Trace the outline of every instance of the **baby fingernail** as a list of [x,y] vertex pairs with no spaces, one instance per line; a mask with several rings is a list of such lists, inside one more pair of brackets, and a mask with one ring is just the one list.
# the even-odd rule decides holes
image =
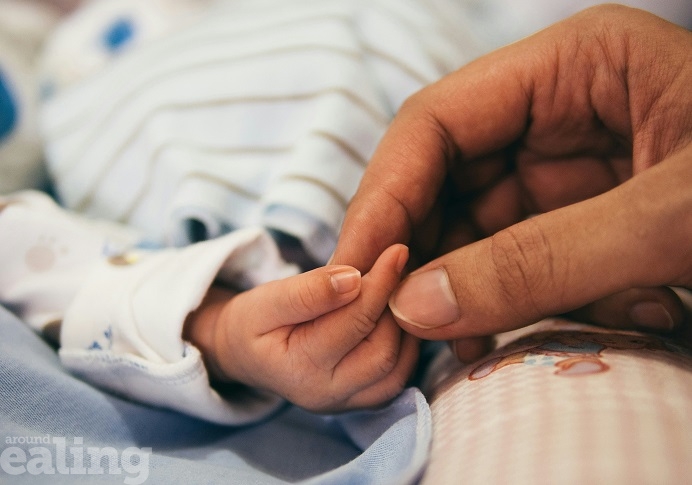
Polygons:
[[644,327],[661,330],[671,330],[675,327],[675,323],[672,317],[665,307],[661,303],[650,301],[648,302],[641,302],[632,306],[629,312],[629,315],[633,323],[639,326]]
[[409,256],[409,250],[407,246],[402,245],[399,249],[399,253],[396,266],[398,273],[402,273],[408,260]]
[[390,307],[395,316],[412,325],[422,328],[434,328],[454,322],[460,317],[460,311],[446,271],[442,268],[432,270],[414,274],[405,279],[390,300]]
[[340,294],[346,294],[355,290],[360,286],[361,274],[356,268],[345,268],[330,275],[330,281],[335,291]]

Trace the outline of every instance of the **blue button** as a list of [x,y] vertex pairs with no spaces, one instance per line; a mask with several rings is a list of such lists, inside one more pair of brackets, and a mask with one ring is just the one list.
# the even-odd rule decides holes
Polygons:
[[16,102],[12,95],[6,79],[1,69],[0,71],[0,141],[3,141],[13,130],[17,121],[17,107]]
[[135,30],[134,22],[127,18],[120,18],[111,24],[106,30],[103,35],[103,42],[105,46],[109,51],[114,52],[118,51],[124,46],[131,41],[134,36]]

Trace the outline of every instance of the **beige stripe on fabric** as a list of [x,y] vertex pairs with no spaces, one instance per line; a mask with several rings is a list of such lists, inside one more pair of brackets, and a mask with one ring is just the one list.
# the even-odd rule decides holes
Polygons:
[[310,176],[295,174],[288,174],[281,177],[281,180],[288,181],[297,181],[306,183],[318,187],[327,193],[336,201],[341,205],[344,210],[347,208],[349,201],[343,197],[336,187],[328,184],[324,181]]
[[[373,115],[372,108],[361,98],[349,91],[341,88],[330,88],[311,93],[282,96],[249,97],[235,98],[205,102],[175,103],[158,107],[150,112],[133,126],[128,137],[114,153],[110,154],[109,159],[101,166],[98,174],[95,178],[94,183],[76,200],[74,208],[79,211],[85,211],[91,204],[100,184],[121,155],[139,134],[149,119],[166,110],[181,110],[187,108],[199,108],[207,106],[217,106],[238,103],[270,103],[290,101],[303,101],[324,96],[336,95],[344,97],[356,106]],[[57,178],[66,177],[67,173],[56,173]],[[70,170],[76,165],[73,161],[65,170]]]
[[[150,158],[143,185],[134,193],[133,198],[126,206],[122,215],[117,219],[121,222],[127,222],[130,218],[150,189],[153,182],[152,178],[162,153],[168,149],[186,146],[182,143],[171,142],[162,145],[156,149]],[[216,148],[187,145],[187,147],[202,153],[235,156],[264,154],[268,155],[288,153],[293,150],[294,146],[272,147],[220,147]],[[340,147],[352,161],[362,167],[367,166],[367,161],[352,147],[344,140],[338,136],[325,131],[316,131],[308,133],[325,139]],[[252,200],[259,200],[259,194],[251,192],[236,184],[232,184],[222,177],[215,177],[210,174],[204,174],[204,179],[226,188],[237,195]],[[345,199],[338,193],[337,189],[321,182],[318,184],[343,206]],[[201,178],[202,174],[194,172],[185,175],[181,181],[191,178]],[[315,179],[310,179],[309,183],[314,184],[319,181]],[[299,177],[304,181],[308,181],[307,177]]]

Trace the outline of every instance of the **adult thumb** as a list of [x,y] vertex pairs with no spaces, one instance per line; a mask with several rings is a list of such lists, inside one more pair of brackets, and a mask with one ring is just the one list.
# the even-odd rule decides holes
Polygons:
[[610,295],[630,289],[674,285],[690,287],[692,262],[686,249],[692,237],[692,193],[689,186],[692,173],[689,155],[674,157],[636,176],[624,184],[600,196],[529,219],[499,232],[491,237],[461,248],[431,262],[416,271],[403,281],[390,300],[391,309],[402,328],[421,338],[443,340],[488,335],[521,327],[547,316],[565,313]]

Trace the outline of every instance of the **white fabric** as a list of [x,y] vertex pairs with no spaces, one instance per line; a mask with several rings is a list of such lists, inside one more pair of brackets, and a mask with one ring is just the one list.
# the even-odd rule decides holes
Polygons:
[[102,387],[137,400],[169,407],[190,415],[225,424],[242,424],[262,418],[284,402],[277,396],[256,392],[251,397],[243,393],[223,399],[209,385],[209,379],[199,351],[181,340],[182,326],[187,315],[198,306],[217,275],[228,281],[236,281],[242,276],[252,285],[297,273],[297,268],[284,264],[271,237],[260,229],[247,229],[234,232],[228,236],[182,248],[151,252],[134,251],[102,262],[91,272],[67,311],[61,334],[60,360],[73,372]]
[[[613,3],[598,0],[465,0],[463,2],[473,20],[469,22],[470,30],[476,38],[485,42],[489,48],[497,48],[532,34],[589,7],[605,3]],[[687,28],[692,28],[692,3],[688,0],[621,0],[616,3],[648,11]]]
[[263,418],[284,402],[276,396],[254,392],[222,397],[212,389],[199,351],[182,340],[182,327],[187,315],[197,307],[215,279],[245,288],[298,273],[297,267],[284,263],[272,238],[263,229],[247,228],[217,239],[183,248],[152,251],[133,248],[138,234],[126,227],[79,218],[59,208],[45,194],[26,192],[0,199],[0,301],[34,328],[40,330],[50,323],[62,321],[60,358],[66,367],[89,382],[108,390],[148,404],[170,408],[211,421],[226,424],[241,424]]
[[131,229],[113,224],[86,220],[62,210],[46,195],[39,192],[28,191],[0,198],[0,291],[0,301],[34,329],[41,330],[49,323],[62,321],[65,310],[84,283],[91,267],[99,260],[133,245],[138,239],[137,233]]
[[[160,243],[182,245],[243,227],[259,224],[297,237],[315,261],[325,263],[333,249],[346,207],[379,140],[404,98],[478,54],[478,49],[467,39],[460,41],[451,25],[464,25],[459,9],[446,0],[430,3],[408,0],[346,1],[342,0],[258,1],[220,0],[201,4],[191,22],[181,22],[167,11],[171,2],[117,1],[117,15],[112,14],[114,0],[95,2],[64,24],[48,44],[43,81],[56,87],[55,95],[47,102],[42,116],[50,167],[61,199],[67,206],[89,214],[132,224]],[[126,23],[130,37],[110,53],[94,41]],[[172,23],[167,29],[151,25],[152,9]],[[67,72],[63,60],[67,58],[73,67]]]
[[[373,2],[320,1],[260,1],[102,0],[88,4],[58,28],[47,44],[40,71],[47,101],[42,116],[49,160],[60,197],[76,211],[129,225],[103,224],[68,214],[45,196],[27,192],[0,200],[0,300],[38,331],[62,320],[60,357],[66,367],[95,385],[143,402],[173,409],[219,423],[236,424],[262,418],[282,404],[279,398],[258,393],[220,397],[209,384],[200,353],[181,339],[183,321],[199,304],[213,279],[220,278],[245,288],[298,272],[284,262],[266,228],[298,237],[312,259],[324,263],[332,252],[345,208],[381,135],[399,105],[409,94],[475,55],[474,46],[455,40],[450,3],[380,0]],[[180,249],[142,250],[136,245],[187,245],[197,240],[218,239]]]
[[[72,15],[72,19],[61,23],[52,35],[52,40],[43,48],[43,59],[41,70],[49,75],[52,89],[60,89],[97,73],[101,70],[107,68],[112,59],[160,37],[184,24],[195,20],[195,14],[203,10],[212,1],[208,0],[148,0],[144,2],[136,0],[97,0],[80,8]],[[132,20],[135,31],[133,37],[123,37],[124,31],[117,33],[118,42],[114,43],[109,30],[123,20]]]
[[41,187],[46,181],[46,171],[43,162],[43,154],[38,131],[38,88],[35,70],[35,63],[43,38],[58,19],[54,11],[38,3],[21,0],[0,0],[0,195],[23,189]]

